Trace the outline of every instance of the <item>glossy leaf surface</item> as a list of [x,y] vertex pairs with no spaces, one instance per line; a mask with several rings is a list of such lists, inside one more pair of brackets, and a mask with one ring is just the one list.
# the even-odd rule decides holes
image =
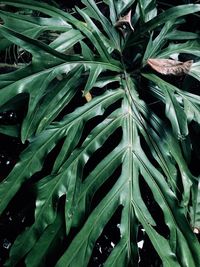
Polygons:
[[[198,33],[191,32],[183,38],[183,32],[179,33],[180,17],[200,11],[200,4],[176,6],[157,15],[157,6],[160,1],[116,1],[108,0],[102,1],[109,12],[108,16],[93,0],[83,0],[86,9],[76,8],[74,16],[55,7],[38,1],[6,0],[0,3],[15,7],[21,10],[35,10],[40,13],[37,18],[15,12],[0,11],[0,16],[5,23],[0,28],[3,51],[13,44],[30,55],[30,61],[11,72],[0,74],[0,87],[1,111],[7,110],[11,106],[15,108],[27,105],[21,122],[11,126],[0,125],[0,132],[13,136],[19,136],[27,146],[21,154],[17,163],[0,185],[0,212],[3,213],[26,182],[32,183],[36,197],[34,211],[34,220],[16,239],[12,246],[5,266],[14,267],[23,262],[29,267],[46,266],[50,254],[59,250],[55,263],[56,267],[76,266],[85,267],[89,265],[97,241],[116,212],[121,209],[119,228],[119,240],[113,247],[104,262],[104,266],[139,266],[140,252],[138,245],[139,228],[144,230],[164,267],[195,267],[200,265],[199,244],[193,229],[199,229],[199,176],[191,171],[191,160],[199,152],[192,137],[199,129],[200,121],[200,96],[189,87],[185,90],[160,76],[155,75],[152,69],[146,66],[147,59],[153,65],[160,65],[155,70],[162,74],[176,73],[181,64],[181,74],[194,77],[199,82],[199,46]],[[135,31],[129,26],[125,35],[115,25],[128,13],[128,23],[134,25]],[[194,56],[194,62],[185,66],[183,61],[168,59],[175,54],[178,58],[183,53]],[[52,39],[46,43],[40,38],[48,31]],[[152,203],[156,203],[156,212],[163,214],[158,219],[152,209]],[[51,160],[48,173],[42,174],[50,156]],[[151,197],[151,204],[146,197],[145,187],[149,190]],[[174,44],[175,33],[178,34],[176,40],[185,40]],[[59,242],[64,242],[61,251]],[[24,25],[20,25],[21,20],[25,21]]]

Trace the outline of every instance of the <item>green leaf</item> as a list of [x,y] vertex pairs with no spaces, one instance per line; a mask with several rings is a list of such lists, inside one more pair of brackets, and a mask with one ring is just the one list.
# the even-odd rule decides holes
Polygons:
[[20,136],[20,125],[0,125],[0,133],[10,136],[19,138]]
[[90,16],[100,22],[104,30],[107,34],[110,40],[111,40],[115,43],[116,47],[114,48],[119,48],[119,36],[115,29],[111,24],[109,20],[104,16],[102,12],[100,12],[100,11],[96,4],[94,0],[82,0],[82,2],[86,5],[88,9],[87,10],[87,14],[88,12]]
[[[90,218],[76,237],[73,241],[70,246],[66,252],[61,258],[56,265],[56,267],[69,266],[87,266],[90,257],[92,252],[92,248],[94,245],[95,241],[102,231],[102,227],[108,222],[108,218],[107,214],[108,212],[111,216],[117,208],[117,203],[116,199],[118,195],[116,193],[122,185],[118,183],[119,185],[114,187],[108,196],[104,199],[96,210],[91,214]],[[99,226],[99,219],[102,222]],[[107,213],[104,213],[106,208]],[[88,241],[90,241],[90,247],[88,242]]]
[[88,78],[87,83],[85,86],[84,91],[84,95],[88,93],[94,86],[94,85],[96,82],[98,77],[102,71],[102,70],[101,66],[96,66],[95,68],[91,68],[90,73]]
[[139,8],[141,14],[140,17],[143,23],[145,23],[149,21],[155,17],[157,16],[157,14],[156,1],[154,0],[146,0],[148,1],[143,0],[139,0],[138,2]]
[[189,4],[185,5],[182,5],[173,7],[163,12],[156,17],[151,20],[143,26],[142,33],[153,29],[170,20],[170,21],[183,16],[200,11],[200,4]]
[[200,47],[200,41],[198,40],[191,40],[193,41],[188,41],[184,43],[180,44],[171,44],[166,48],[159,53],[158,56],[160,58],[165,58],[171,56],[173,54],[178,53],[182,53],[191,54],[195,55],[199,57],[200,55],[199,49]]
[[49,5],[45,3],[40,2],[32,0],[30,0],[27,4],[27,1],[25,0],[19,0],[15,1],[11,0],[6,0],[4,1],[2,0],[1,3],[4,4],[13,6],[18,7],[25,9],[37,10],[45,14],[47,14],[52,17],[58,17],[60,14],[60,17],[65,16],[67,17],[67,14],[63,11],[58,9],[51,5]]
[[[80,126],[82,125],[82,121],[87,120],[98,114],[102,114],[102,108],[107,106],[114,101],[118,100],[123,94],[122,90],[111,92],[107,92],[103,95],[86,104],[84,108],[80,108],[70,115],[65,118],[62,122],[57,123],[48,130],[44,131],[36,140],[37,142],[42,139],[44,139],[40,145],[40,149],[39,151],[35,142],[25,150],[20,165],[16,165],[11,174],[5,181],[10,188],[9,190],[6,188],[1,188],[7,190],[5,200],[0,202],[2,203],[1,209],[9,200],[10,196],[15,193],[16,186],[20,186],[26,177],[30,172],[32,166],[32,174],[36,171],[38,171],[38,165],[42,163],[44,159],[46,146],[51,150],[59,140],[67,135],[68,141],[72,138],[74,145],[68,147],[67,155],[64,156],[70,158],[61,167],[57,173],[47,177],[38,184],[39,193],[36,205],[37,205],[35,217],[36,219],[35,223],[23,234],[19,236],[11,250],[10,259],[9,264],[13,265],[21,259],[33,246],[37,240],[38,237],[46,227],[54,221],[56,214],[56,209],[59,198],[67,193],[66,206],[66,217],[68,218],[67,233],[71,227],[71,210],[73,206],[73,195],[77,185],[81,182],[76,177],[76,175],[81,173],[81,164],[83,167],[86,160],[87,162],[87,155],[91,150],[99,148],[98,147],[110,133],[109,130],[111,128],[115,129],[113,125],[118,125],[118,120],[113,120],[113,123],[109,125],[110,121],[109,118],[100,128],[96,130],[96,138],[92,139],[86,140],[86,145],[81,149],[82,153],[77,149],[76,153],[71,155],[72,150],[77,144],[80,137],[76,134],[77,138],[74,140],[74,126],[76,131],[80,133]],[[32,147],[37,149],[32,159],[30,151]],[[15,172],[19,176],[15,177]],[[15,184],[13,184],[13,179],[15,180]],[[27,158],[29,154],[31,158]],[[50,137],[47,134],[49,131]],[[18,174],[21,170],[21,175]],[[65,178],[67,174],[68,179]]]
[[2,11],[0,11],[0,16],[3,20],[6,27],[13,29],[18,32],[26,34],[27,36],[31,36],[30,34],[33,30],[37,31],[39,29],[42,31],[54,30],[63,32],[71,29],[72,28],[68,23],[63,20],[59,18],[54,18],[32,17],[25,15],[14,13]]
[[173,130],[177,138],[178,139],[183,140],[188,134],[187,120],[183,109],[178,102],[176,98],[175,91],[176,93],[176,88],[170,84],[164,81],[152,74],[144,74],[145,77],[157,83],[157,84],[161,89],[165,96],[166,110],[165,109],[166,114],[172,125]]
[[[143,74],[143,76],[150,80],[154,82],[160,87],[162,92],[165,96],[166,110],[166,115],[169,119],[171,122],[173,131],[175,132],[177,140],[181,140],[180,141],[183,147],[187,145],[184,143],[188,140],[184,140],[188,134],[188,132],[186,116],[183,109],[178,105],[180,105],[177,101],[177,100],[173,94],[176,92],[183,96],[186,94],[177,88],[164,81],[155,75],[153,74]],[[171,148],[171,144],[170,147],[172,155],[173,154],[176,159],[179,166],[180,166],[180,170],[182,174],[182,180],[184,188],[184,194],[183,201],[184,205],[188,205],[189,200],[190,196],[190,190],[192,183],[193,178],[187,167],[186,163],[184,161],[180,152],[180,147],[179,149],[177,145],[173,144]],[[177,157],[178,153],[180,155]],[[176,148],[176,153],[175,150],[175,146]],[[170,142],[169,139],[168,142]],[[178,135],[181,134],[180,136]]]
[[143,64],[146,64],[147,59],[152,58],[156,58],[158,53],[159,53],[163,46],[166,44],[167,40],[167,36],[170,31],[171,33],[171,31],[175,25],[174,20],[173,22],[169,21],[170,22],[166,22],[166,23],[162,29],[157,37],[153,40],[152,35],[151,36],[146,49],[143,59]]
[[[185,239],[193,239],[188,222],[185,221],[184,216],[178,208],[175,211],[172,203],[174,198],[173,192],[172,192],[163,179],[158,178],[161,174],[156,170],[148,160],[141,149],[140,151],[135,151],[134,154],[138,160],[139,166],[140,166],[140,170],[146,182],[150,188],[154,188],[152,192],[157,202],[161,207],[164,213],[165,221],[168,226],[170,230],[170,238],[169,243],[171,248],[176,250],[176,249],[180,249],[180,253],[187,254],[188,257],[180,259],[180,265],[192,266],[196,266],[196,260],[191,257],[193,253],[192,250],[196,251],[200,248],[198,242],[195,242],[193,249],[190,245],[186,245]],[[190,231],[190,236],[184,234],[186,228]],[[160,254],[160,256],[165,263],[165,256]],[[179,224],[180,230],[177,230],[177,224]],[[158,253],[162,253],[158,250],[160,249],[155,247]],[[145,229],[145,224],[143,224],[143,225]],[[183,220],[182,222],[181,217]]]
[[[149,57],[168,57],[176,53],[190,53],[192,57],[199,56],[199,45],[198,34],[181,32],[176,28],[185,20],[177,18],[200,10],[200,4],[176,6],[157,15],[156,10],[166,9],[157,1],[128,0],[118,1],[105,0],[100,5],[94,1],[84,0],[85,9],[75,8],[74,15],[42,2],[19,0],[5,0],[0,2],[16,8],[16,13],[10,14],[0,10],[0,16],[4,19],[5,25],[0,27],[2,52],[8,44],[15,44],[19,50],[31,52],[30,62],[11,72],[0,74],[0,110],[25,110],[23,120],[19,125],[8,127],[1,126],[0,130],[7,134],[18,135],[21,128],[21,140],[30,143],[20,155],[19,160],[9,174],[0,184],[0,213],[5,212],[23,185],[28,180],[31,188],[35,193],[34,220],[16,237],[5,265],[14,267],[23,264],[32,267],[46,266],[51,259],[51,254],[55,254],[56,267],[76,266],[85,267],[89,264],[96,243],[116,212],[121,211],[119,218],[119,241],[105,260],[104,266],[139,266],[138,235],[141,227],[145,229],[146,234],[160,258],[162,265],[167,267],[176,266],[195,267],[200,265],[199,245],[193,230],[199,223],[199,179],[193,175],[193,164],[189,162],[190,152],[193,160],[198,159],[198,140],[190,140],[194,130],[198,131],[200,120],[200,97],[189,92],[190,87],[178,88],[169,82],[152,74],[146,69],[146,74],[140,73]],[[122,35],[115,26],[117,20],[128,12],[136,13],[131,19],[137,31]],[[146,197],[143,186],[148,188],[152,194],[152,199],[158,209],[154,214]],[[192,65],[189,75],[198,76],[198,62]],[[36,10],[40,17],[32,17],[32,11],[26,16],[20,14],[26,10]],[[87,104],[81,93],[85,94],[90,91],[93,99]],[[160,224],[168,228],[168,234],[163,233]],[[163,214],[162,219],[156,216],[157,211]],[[191,121],[198,122],[187,127]],[[177,40],[175,45],[169,40]],[[45,37],[45,43],[40,40]],[[45,166],[49,163],[47,172]]]
[[117,18],[124,13],[134,4],[135,0],[104,0],[104,2],[108,3],[108,4],[110,8],[110,16],[113,23],[116,22],[116,18]]
[[188,122],[190,122],[194,120],[195,121],[199,124],[200,124],[200,104],[199,99],[197,103],[193,97],[188,97],[188,96],[183,94],[184,102],[184,109],[187,116]]
[[86,26],[84,23],[80,24],[80,22],[75,23],[75,26],[79,28],[90,40],[95,47],[99,53],[100,56],[106,61],[112,60],[106,48],[110,46],[109,41],[107,41],[107,39],[98,29],[94,23],[88,15],[80,9],[78,7],[77,10],[79,13],[84,19],[86,23]]
[[183,109],[180,106],[174,94],[168,90],[165,90],[166,104],[166,109],[165,111],[167,116],[171,122],[173,130],[178,139],[183,140],[185,139],[188,134],[187,119]]
[[177,30],[173,30],[175,31],[170,32],[167,34],[167,38],[170,40],[184,40],[199,39],[199,34],[191,32],[181,31]]
[[45,266],[46,263],[48,259],[47,257],[52,253],[54,253],[54,249],[56,248],[57,243],[63,241],[64,237],[64,227],[62,214],[58,213],[57,217],[53,224],[52,224],[45,230],[31,252],[26,256],[25,262],[27,267],[34,267]]
[[149,225],[147,220],[146,220],[145,216],[141,211],[137,205],[137,204],[133,202],[132,204],[134,207],[135,208],[138,219],[141,221],[145,230],[150,237],[154,246],[156,249],[163,262],[163,266],[169,267],[172,266],[177,266],[177,267],[181,266],[178,262],[167,241],[167,240],[156,232],[151,225]]
[[[81,67],[76,67],[60,82],[56,83],[51,90],[51,93],[45,94],[44,96],[40,97],[40,101],[37,102],[35,107],[29,100],[29,104],[32,108],[30,108],[23,122],[22,127],[22,136],[26,135],[29,136],[33,135],[35,132],[38,134],[55,119],[62,109],[63,110],[72,99],[77,92],[79,86],[82,80],[80,78],[83,68]],[[34,101],[38,98],[34,97]],[[32,111],[34,107],[35,112]],[[41,86],[40,89],[41,91]]]
[[77,43],[81,41],[84,37],[80,32],[80,31],[74,29],[70,29],[70,30],[65,32],[62,34],[51,43],[50,42],[50,47],[60,52],[69,52],[67,51]]
[[[49,85],[58,75],[66,73],[78,66],[84,66],[86,70],[90,68],[91,75],[86,86],[87,90],[90,90],[99,74],[106,69],[115,70],[120,70],[115,64],[110,68],[110,63],[104,62],[100,63],[100,62],[89,61],[84,63],[80,57],[80,62],[75,59],[74,64],[69,59],[70,57],[58,52],[48,47],[48,46],[5,28],[1,28],[0,30],[7,34],[7,39],[9,33],[9,38],[16,43],[25,46],[23,47],[33,53],[36,57],[34,61],[34,67],[36,70],[32,71],[31,67],[27,67],[28,75],[22,71],[22,75],[25,74],[26,78],[18,76],[17,81],[2,89],[0,95],[4,100],[2,105],[19,93],[29,93],[29,105],[27,115],[24,121],[22,131],[22,141],[31,136],[36,130],[38,125],[38,132],[46,125],[53,120],[60,110],[63,109],[70,100],[76,91],[66,94],[67,102],[63,96],[64,92],[66,93],[65,87],[70,85],[69,90],[73,86],[69,84],[71,83],[74,87],[78,84],[73,82],[79,77],[78,71],[74,76],[70,82],[66,86],[65,81],[61,82],[61,86],[56,89],[60,91],[58,98],[54,98],[56,94],[53,92],[44,103],[43,105],[51,105],[58,106],[54,110],[54,114],[50,113],[50,119],[45,116],[43,107],[40,108],[39,116],[35,120],[36,112],[38,109],[38,103],[40,103]],[[46,53],[46,58],[48,62],[52,59],[52,63],[49,67],[43,68],[36,63],[41,60],[38,58],[38,54],[44,59]],[[60,60],[61,57],[67,59],[66,63]],[[16,74],[11,73],[9,76],[16,78]],[[60,99],[61,103],[58,105],[57,100]],[[92,76],[96,72],[96,78]],[[53,103],[51,104],[51,99],[53,99]],[[43,121],[41,124],[39,120]],[[65,105],[61,104],[65,102]]]
[[88,45],[83,42],[80,42],[82,54],[85,59],[92,61],[94,60],[94,55],[92,51],[88,46]]
[[200,227],[200,179],[198,182],[198,186],[196,187],[195,188],[193,196],[193,200],[192,204],[193,203],[191,207],[190,208],[191,224],[194,232],[196,230],[199,235]]
[[[15,14],[10,12],[0,11],[0,16],[4,22],[4,25],[9,28],[21,33],[25,34],[26,36],[34,38],[38,38],[43,32],[52,30],[61,31],[65,31],[70,30],[71,26],[61,19],[53,18],[40,18],[40,19],[32,17],[19,14]],[[1,46],[0,45],[0,50],[2,50],[9,46],[12,43],[5,38],[2,38],[0,42]]]
[[128,45],[132,45],[139,37],[147,32],[159,27],[160,26],[168,21],[173,21],[178,18],[180,17],[200,11],[200,4],[188,4],[186,5],[182,5],[173,7],[161,13],[157,16],[146,23],[143,24],[134,34],[134,35],[130,36],[128,43]]
[[189,75],[193,76],[195,78],[200,81],[200,61],[193,63],[191,68],[189,72]]

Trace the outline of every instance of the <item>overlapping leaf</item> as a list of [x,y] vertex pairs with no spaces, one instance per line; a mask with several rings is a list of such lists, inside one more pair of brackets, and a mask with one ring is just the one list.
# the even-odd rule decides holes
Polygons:
[[135,0],[104,0],[104,2],[108,4],[110,9],[110,18],[113,23],[114,24],[119,16],[126,12],[127,12],[127,11],[135,1]]
[[[28,17],[24,15],[9,13],[11,12],[0,11],[0,16],[4,23],[4,25],[14,30],[24,34],[29,37],[36,38],[40,36],[43,32],[53,30],[60,31],[62,32],[67,31],[71,29],[71,26],[61,19],[49,18],[42,18],[40,19],[32,17]],[[0,43],[0,50],[2,50],[9,46],[11,43],[10,41],[2,36]]]
[[[70,57],[58,52],[47,46],[41,43],[14,32],[6,28],[1,28],[0,31],[7,36],[7,38],[19,45],[23,46],[26,49],[33,54],[33,62],[32,66],[28,66],[25,70],[18,71],[15,73],[8,74],[9,80],[15,79],[18,81],[9,85],[3,81],[1,82],[2,86],[0,96],[3,100],[2,105],[19,93],[29,93],[29,106],[26,119],[24,120],[22,130],[22,141],[31,136],[36,131],[40,131],[42,128],[41,124],[46,125],[54,119],[60,110],[64,108],[76,92],[76,89],[72,92],[71,87],[76,87],[81,81],[79,79],[80,71],[74,70],[73,74],[70,74],[71,78],[70,82],[68,75],[53,92],[45,97],[43,96],[49,85],[53,80],[61,74],[66,74],[78,66],[83,66],[83,70],[89,70],[91,74],[88,79],[86,86],[86,93],[93,86],[100,73],[104,70],[111,70],[119,72],[121,68],[106,62],[84,61],[81,57],[77,57],[72,62]],[[43,67],[37,63],[40,59],[41,56],[43,64],[48,66]],[[49,110],[46,110],[48,108],[53,108],[54,114],[50,113],[50,118],[45,117],[49,116]],[[45,124],[39,121],[41,120],[45,120]],[[41,99],[43,103],[41,106]],[[45,116],[45,109],[47,114]],[[40,50],[38,46],[38,45],[40,45]],[[43,108],[44,104],[46,108]],[[37,126],[40,128],[37,130]],[[21,72],[23,76],[21,77]]]
[[[51,172],[35,184],[37,194],[34,223],[18,236],[11,249],[9,258],[5,266],[16,266],[23,259],[28,267],[45,266],[45,259],[57,243],[60,236],[70,238],[71,229],[76,228],[78,232],[56,265],[57,267],[76,266],[84,267],[88,265],[96,241],[118,207],[122,207],[120,226],[120,240],[106,260],[105,266],[138,266],[138,254],[137,237],[139,224],[144,228],[165,267],[177,266],[195,267],[200,265],[199,248],[198,242],[187,220],[188,209],[193,220],[192,227],[199,226],[199,195],[196,188],[197,180],[191,173],[186,162],[184,150],[189,133],[188,124],[191,120],[200,121],[199,104],[199,96],[181,90],[150,73],[142,75],[155,84],[146,88],[153,91],[156,98],[164,102],[166,111],[166,118],[159,118],[139,96],[141,76],[135,77],[135,73],[126,66],[122,50],[126,49],[126,43],[114,26],[121,13],[130,7],[135,1],[104,1],[109,5],[111,21],[103,15],[94,1],[84,0],[86,11],[77,8],[78,13],[84,21],[80,21],[65,12],[40,2],[20,0],[14,1],[9,0],[0,2],[19,7],[37,10],[50,16],[68,22],[71,28],[62,34],[48,46],[22,31],[10,25],[0,27],[0,32],[8,41],[16,44],[32,54],[32,60],[27,67],[7,74],[0,75],[0,94],[2,110],[14,97],[24,94],[28,95],[28,109],[22,124],[21,137],[23,141],[30,140],[29,146],[22,152],[19,161],[7,177],[0,185],[0,208],[1,214],[26,180],[31,179],[33,174],[41,170],[48,154],[62,141],[62,145],[55,157]],[[173,19],[200,10],[199,5],[187,5],[173,8],[155,17],[155,1],[150,1],[143,7],[144,1],[139,1],[144,22],[140,29],[142,34],[157,27],[157,23],[165,23],[167,14]],[[187,52],[199,56],[199,42],[194,40],[181,44],[171,45],[161,52],[164,43],[161,38],[168,35],[172,25],[167,23],[155,41],[150,41],[143,59],[148,55],[169,56],[175,52]],[[166,237],[157,231],[158,222],[151,213],[141,193],[141,178],[150,189],[156,202],[163,213],[163,220],[170,234]],[[57,116],[71,101],[77,92],[86,94],[96,87],[100,96],[92,96],[91,100],[67,115],[61,121]],[[94,156],[118,130],[122,132],[122,138],[118,137],[118,143],[94,165],[84,178],[84,170]],[[114,183],[100,199],[93,210],[91,204],[94,196],[119,168],[121,171]],[[73,51],[74,45],[80,41],[81,51],[76,56],[65,53],[69,48]],[[101,118],[100,123],[90,124],[94,118]],[[16,134],[14,129],[7,129],[7,133]],[[85,133],[88,123],[93,127]],[[150,49],[150,43],[155,44],[155,49]],[[194,206],[189,202],[194,198]],[[102,31],[96,26],[100,23]],[[132,45],[138,37],[131,40]],[[181,182],[183,188],[177,188]],[[194,69],[192,65],[191,72],[195,73]],[[167,117],[170,123],[165,122]],[[15,18],[20,19],[16,14]]]
[[155,16],[156,18],[157,13],[156,2],[155,0],[151,1],[153,0],[148,1],[140,0],[138,1],[139,9],[141,13],[140,17],[143,22],[147,22],[154,18]]
[[200,45],[200,41],[198,40],[190,40],[192,41],[188,41],[182,44],[171,44],[166,48],[159,53],[159,57],[162,58],[166,58],[172,55],[173,54],[178,53],[182,53],[191,54],[199,57],[200,56],[199,49]]
[[130,36],[128,43],[129,46],[134,45],[134,43],[138,41],[139,37],[140,36],[146,33],[159,27],[163,24],[169,21],[175,21],[176,19],[189,14],[200,11],[200,4],[189,4],[185,5],[182,5],[173,7],[161,13],[157,16],[149,21],[145,23],[136,31],[134,36]]

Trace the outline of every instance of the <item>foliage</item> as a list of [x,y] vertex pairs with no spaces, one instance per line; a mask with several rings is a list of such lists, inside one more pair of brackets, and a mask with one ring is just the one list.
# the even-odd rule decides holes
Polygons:
[[[200,211],[198,186],[199,178],[191,173],[190,162],[196,145],[190,137],[191,124],[200,125],[200,97],[192,92],[192,85],[190,75],[199,80],[200,35],[196,32],[185,32],[179,27],[185,23],[184,16],[200,11],[200,4],[189,4],[172,7],[164,11],[159,8],[159,1],[125,0],[121,1],[105,0],[104,4],[109,10],[110,15],[105,16],[93,0],[82,0],[85,9],[77,8],[74,16],[57,8],[38,1],[14,0],[0,1],[1,7],[10,6],[15,7],[16,12],[1,10],[0,14],[3,24],[0,28],[0,50],[4,51],[13,44],[32,56],[30,63],[18,65],[15,71],[0,75],[0,89],[1,111],[12,109],[25,103],[27,110],[21,125],[10,128],[0,127],[1,131],[10,135],[19,135],[23,143],[28,142],[28,147],[20,154],[20,159],[4,181],[0,185],[0,208],[1,214],[26,181],[33,179],[33,175],[42,170],[46,157],[57,147],[59,149],[51,171],[48,175],[35,182],[33,188],[36,192],[35,213],[34,223],[18,236],[10,251],[10,256],[5,266],[15,266],[23,258],[27,267],[45,266],[46,258],[61,237],[70,237],[73,229],[77,231],[69,245],[56,263],[56,267],[77,266],[87,266],[96,241],[118,207],[123,207],[120,225],[120,240],[105,262],[105,266],[138,266],[138,253],[137,238],[139,226],[144,228],[165,267],[177,266],[192,267],[200,266],[199,244],[192,229],[199,229]],[[152,58],[171,58],[181,53],[188,54],[194,61],[185,79],[184,90],[173,84],[147,67],[147,59]],[[144,183],[149,187],[156,202],[162,211],[164,222],[169,232],[167,236],[157,230],[158,222],[152,215],[142,195],[142,187]],[[92,203],[94,196],[119,168],[119,175],[106,194],[99,196],[99,203],[92,209]],[[134,31],[127,25],[119,29],[116,25],[117,20],[131,9]],[[105,147],[106,142],[110,137],[118,140],[115,145],[92,164],[95,155]],[[80,106],[72,101],[81,93],[83,100],[90,91],[92,100]],[[40,16],[29,16],[18,10],[36,10]],[[63,113],[73,102],[74,109],[63,117]],[[41,38],[46,34],[54,39],[47,43]],[[58,204],[64,200],[63,208]],[[151,98],[158,104],[152,104]],[[90,171],[84,171],[89,165]]]

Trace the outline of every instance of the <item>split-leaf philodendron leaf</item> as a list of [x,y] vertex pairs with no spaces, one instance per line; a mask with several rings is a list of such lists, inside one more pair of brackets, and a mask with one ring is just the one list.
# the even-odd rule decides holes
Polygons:
[[[199,83],[200,77],[199,64],[200,50],[199,33],[180,31],[180,25],[185,23],[182,17],[200,11],[200,4],[189,4],[172,7],[163,11],[159,10],[160,1],[125,0],[121,1],[109,0],[102,1],[106,12],[93,0],[81,0],[85,8],[76,8],[72,15],[52,5],[32,0],[0,0],[0,37],[0,50],[4,52],[14,45],[21,51],[29,56],[29,61],[20,64],[16,63],[13,71],[0,74],[0,111],[25,105],[22,123],[10,126],[0,125],[0,133],[20,137],[22,142],[28,144],[14,167],[8,175],[0,184],[0,213],[5,212],[12,200],[27,181],[32,181],[30,185],[36,196],[34,211],[34,220],[16,239],[12,245],[5,267],[14,267],[23,262],[29,267],[47,266],[49,254],[55,253],[55,267],[85,267],[89,264],[96,241],[117,210],[121,207],[120,228],[120,239],[104,262],[104,266],[113,267],[139,266],[140,259],[138,243],[138,234],[141,226],[164,267],[200,267],[200,247],[195,233],[199,232],[200,210],[199,176],[192,169],[192,161],[199,157],[199,151],[193,136],[195,131],[200,132],[200,97],[191,89],[195,78]],[[159,230],[160,219],[156,217],[144,195],[144,187],[151,191],[152,199],[162,216],[162,223],[167,229],[168,235]],[[160,74],[175,74],[180,66],[184,81],[184,91],[178,84],[174,84]],[[51,169],[47,175],[34,180],[34,174],[38,174],[43,168],[47,157],[55,151]],[[189,65],[169,58],[182,53],[192,56]],[[125,14],[130,27],[126,29],[126,35],[119,31]],[[145,65],[148,59],[149,64],[160,73],[159,75]],[[66,241],[59,250],[61,239]],[[33,16],[33,11],[37,11],[37,16]],[[100,191],[106,186],[106,190]]]

